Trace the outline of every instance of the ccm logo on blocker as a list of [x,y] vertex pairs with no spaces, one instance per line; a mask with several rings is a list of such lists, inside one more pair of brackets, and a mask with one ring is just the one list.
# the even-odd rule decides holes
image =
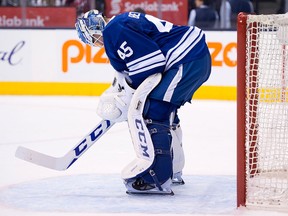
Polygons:
[[[68,40],[63,44],[62,51],[62,72],[68,72],[70,64],[75,64],[84,61],[88,64],[93,63],[110,63],[106,56],[104,48],[97,49],[93,48],[93,49],[88,45],[86,45],[81,42],[77,40]],[[211,54],[212,60],[212,66],[217,67],[225,66],[232,67],[236,67],[237,63],[236,58],[237,47],[237,43],[233,42],[229,43],[225,45],[220,42],[207,42]],[[75,55],[75,50],[77,51]]]

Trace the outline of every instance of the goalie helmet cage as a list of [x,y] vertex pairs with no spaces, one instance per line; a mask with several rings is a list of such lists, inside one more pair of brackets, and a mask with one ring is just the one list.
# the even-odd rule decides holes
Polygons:
[[237,23],[237,206],[245,206],[255,208],[288,211],[288,98],[287,88],[288,78],[288,46],[288,14],[266,15],[252,15],[239,13]]

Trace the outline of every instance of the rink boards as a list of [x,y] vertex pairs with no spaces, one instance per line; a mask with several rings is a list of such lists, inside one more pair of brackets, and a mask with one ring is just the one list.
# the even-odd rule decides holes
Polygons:
[[[110,64],[103,48],[92,48],[80,42],[74,29],[67,29],[63,30],[57,29],[5,29],[1,29],[1,36],[6,40],[0,40],[0,95],[89,95],[96,96],[101,95],[104,90],[108,88],[113,78],[114,71]],[[236,46],[236,32],[232,31],[206,31],[206,38],[212,58],[212,73],[210,78],[196,93],[194,98],[199,99],[236,100]]]

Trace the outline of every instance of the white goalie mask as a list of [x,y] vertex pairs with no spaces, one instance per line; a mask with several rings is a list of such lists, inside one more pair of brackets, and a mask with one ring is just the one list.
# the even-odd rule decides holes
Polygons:
[[90,10],[84,14],[82,18],[78,18],[75,25],[77,32],[79,37],[83,42],[92,46],[103,47],[103,35],[102,33],[107,23],[106,22],[103,16],[103,14],[98,12],[98,10]]

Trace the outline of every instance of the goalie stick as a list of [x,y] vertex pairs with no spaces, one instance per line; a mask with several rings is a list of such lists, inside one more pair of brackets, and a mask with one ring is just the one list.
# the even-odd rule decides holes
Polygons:
[[61,171],[66,170],[82,155],[105,133],[115,124],[108,120],[103,120],[87,135],[76,145],[68,152],[62,157],[54,157],[20,146],[17,149],[15,155],[16,157],[29,162],[48,168]]

